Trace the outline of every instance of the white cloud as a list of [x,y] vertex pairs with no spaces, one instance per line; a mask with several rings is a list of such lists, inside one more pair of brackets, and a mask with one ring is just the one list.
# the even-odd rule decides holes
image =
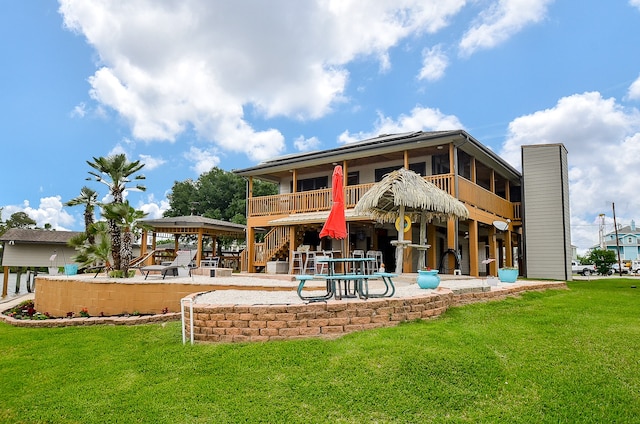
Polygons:
[[352,135],[347,131],[343,132],[339,137],[340,143],[350,143],[365,139],[376,137],[381,134],[390,134],[417,131],[434,131],[464,129],[464,127],[455,115],[445,115],[437,109],[425,108],[418,106],[412,110],[410,115],[401,115],[395,120],[380,114],[373,130],[369,132],[360,132]]
[[245,120],[244,111],[248,105],[265,117],[283,116],[295,119],[316,119],[330,113],[335,103],[342,102],[349,75],[346,66],[352,61],[366,57],[378,58],[382,70],[390,67],[389,50],[405,38],[423,32],[435,32],[446,26],[448,22],[465,5],[465,0],[436,1],[410,0],[379,1],[368,3],[365,8],[360,1],[339,0],[294,2],[253,2],[249,13],[244,2],[213,2],[201,0],[186,0],[178,2],[88,2],[81,0],[60,0],[60,10],[66,27],[84,36],[97,51],[101,66],[89,79],[92,99],[113,109],[129,123],[136,138],[146,140],[173,140],[187,128],[193,128],[200,138],[214,142],[225,150],[244,153],[252,159],[261,160],[280,154],[284,149],[284,138],[276,129],[256,130]]
[[147,202],[141,202],[136,208],[148,214],[144,219],[155,219],[162,218],[164,212],[170,208],[170,205],[167,199],[156,201],[153,195],[150,195],[146,201]]
[[541,21],[546,16],[547,6],[554,0],[497,0],[491,7],[480,13],[479,18],[465,34],[459,44],[461,55],[472,55],[476,50],[491,48],[505,41],[529,24]]
[[[640,112],[636,109],[625,109],[612,98],[605,99],[596,91],[565,97],[559,100],[555,107],[517,118],[509,124],[509,135],[503,146],[501,156],[519,169],[521,145],[552,143],[562,143],[568,149],[570,201],[572,221],[577,223],[592,222],[601,212],[610,215],[612,202],[616,202],[616,209],[621,222],[640,221],[640,215],[634,216],[640,208],[640,196],[635,196],[636,181],[640,180],[640,170],[637,159],[640,155]],[[580,233],[576,233],[572,223],[574,243],[583,248],[590,246],[587,239],[579,239]]]
[[639,9],[640,9],[640,0],[630,0],[629,3],[630,5],[635,7]]
[[316,137],[306,138],[302,135],[294,140],[294,146],[297,150],[302,151],[309,151],[314,150],[318,148],[320,144],[320,140]]
[[201,149],[195,147],[191,147],[190,150],[183,155],[186,159],[193,163],[192,169],[199,175],[210,171],[214,167],[218,166],[220,162],[220,158],[218,154],[214,151],[210,151]]
[[[639,77],[629,86],[627,97],[632,100],[640,100],[640,77]],[[640,3],[640,0],[638,0],[638,3]]]
[[434,81],[442,78],[449,63],[448,57],[442,51],[442,46],[438,45],[430,49],[423,50],[423,66],[419,73],[418,78],[420,80]]
[[139,159],[143,164],[144,162],[144,166],[143,170],[153,170],[166,163],[166,160],[163,159],[158,157],[153,157],[150,155],[139,154]]
[[61,196],[56,196],[44,197],[40,199],[39,207],[35,208],[31,207],[29,201],[25,200],[22,205],[8,205],[3,207],[2,216],[2,220],[7,220],[13,213],[20,212],[26,213],[30,218],[36,221],[38,227],[44,228],[45,224],[50,224],[52,229],[59,230],[66,230],[73,227],[75,221],[74,217],[63,209],[63,204],[61,200]]
[[123,146],[119,143],[118,143],[107,153],[107,157],[122,154],[126,154],[124,155],[128,156],[127,152]]
[[81,104],[76,105],[70,114],[71,117],[78,117],[83,118],[86,114],[87,113],[86,108],[86,104],[83,102],[79,103]]

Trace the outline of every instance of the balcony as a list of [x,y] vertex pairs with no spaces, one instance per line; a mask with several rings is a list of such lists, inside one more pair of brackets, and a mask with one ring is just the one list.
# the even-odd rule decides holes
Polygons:
[[[327,211],[331,209],[331,188],[277,195],[254,197],[248,200],[248,211],[249,217],[253,217]],[[458,199],[468,205],[496,215],[504,219],[509,219],[513,221],[521,219],[520,210],[520,203],[511,202],[462,177],[458,177]],[[374,183],[345,186],[345,206],[349,209],[355,206],[364,193],[372,187]],[[454,195],[454,174],[443,174],[441,175],[428,176],[424,178],[449,194]]]

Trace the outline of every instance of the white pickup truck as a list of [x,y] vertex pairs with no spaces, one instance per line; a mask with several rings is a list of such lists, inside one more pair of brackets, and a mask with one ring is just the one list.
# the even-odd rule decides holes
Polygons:
[[595,266],[591,264],[581,264],[577,261],[572,261],[572,273],[576,273],[584,276],[588,276],[592,274],[595,274],[596,272]]

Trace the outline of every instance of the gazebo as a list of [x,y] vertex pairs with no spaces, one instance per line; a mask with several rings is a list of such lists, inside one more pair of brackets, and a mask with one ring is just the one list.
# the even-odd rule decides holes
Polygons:
[[[217,242],[217,238],[221,236],[230,236],[243,239],[246,235],[246,226],[242,224],[237,224],[226,221],[191,215],[187,216],[167,217],[156,219],[140,220],[152,229],[148,230],[143,230],[142,241],[147,240],[149,231],[151,232],[152,240],[151,246],[152,250],[156,250],[156,238],[158,234],[173,234],[175,242],[175,250],[177,251],[179,247],[179,238],[183,235],[193,235],[197,237],[197,244],[196,265],[199,266],[203,256],[203,243],[204,237],[211,237],[214,251]],[[147,248],[147,242],[141,243],[141,257],[148,255]]]

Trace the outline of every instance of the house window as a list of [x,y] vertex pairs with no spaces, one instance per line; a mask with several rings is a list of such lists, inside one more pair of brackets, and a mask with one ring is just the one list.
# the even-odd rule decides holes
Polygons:
[[347,185],[358,185],[359,183],[359,171],[351,171],[353,172],[348,172],[347,181]]
[[[391,167],[379,168],[375,170],[375,182],[381,181],[384,176],[389,173],[400,168],[399,166],[393,166]],[[409,170],[410,170],[422,176],[425,176],[426,170],[426,166],[424,162],[419,162],[417,163],[409,164]]]
[[310,178],[306,179],[302,179],[297,181],[297,192],[316,190],[324,188],[328,188],[328,179],[327,175],[322,177]]
[[458,150],[458,171],[459,175],[471,181],[471,169],[472,157],[464,151]]
[[439,155],[432,155],[432,167],[433,175],[448,174],[450,171],[449,154],[441,154]]

